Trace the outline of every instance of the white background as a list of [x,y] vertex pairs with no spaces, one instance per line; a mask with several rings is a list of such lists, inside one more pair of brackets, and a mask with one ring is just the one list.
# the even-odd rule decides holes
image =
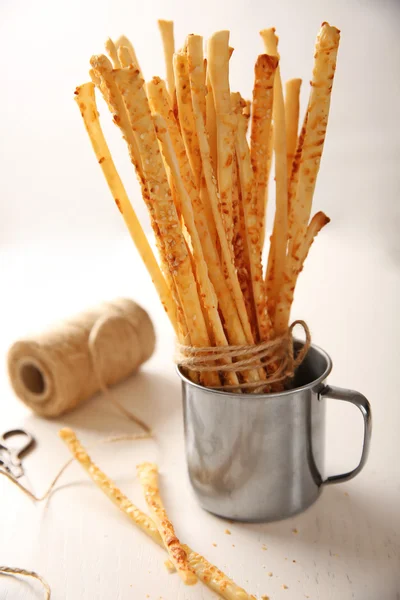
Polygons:
[[[271,595],[271,599],[396,600],[400,597],[399,507],[400,503],[398,374],[400,225],[399,182],[400,81],[399,4],[393,0],[277,2],[202,1],[197,3],[136,1],[61,2],[2,0],[0,4],[1,75],[0,196],[0,352],[4,358],[9,345],[18,337],[97,302],[126,293],[147,307],[156,325],[159,349],[142,374],[114,390],[114,394],[154,426],[159,442],[96,451],[96,459],[139,504],[142,498],[134,477],[135,464],[144,459],[157,460],[161,466],[163,491],[181,537],[206,555],[252,593]],[[97,166],[72,95],[76,85],[86,82],[90,55],[102,52],[104,39],[125,33],[132,39],[146,77],[164,73],[162,51],[155,19],[174,18],[178,45],[189,31],[206,35],[220,28],[230,28],[235,52],[232,59],[232,87],[250,97],[255,57],[263,50],[257,31],[274,25],[280,37],[282,78],[303,77],[303,110],[311,74],[314,39],[322,20],[340,27],[342,34],[326,144],[315,196],[315,209],[323,209],[333,220],[314,245],[297,292],[294,316],[309,320],[315,341],[329,351],[334,360],[333,383],[358,389],[370,397],[374,414],[374,434],[370,460],[364,472],[352,482],[327,489],[319,502],[309,512],[286,522],[264,526],[231,525],[232,537],[223,534],[226,524],[200,511],[191,493],[184,468],[179,390],[171,360],[173,336]],[[214,596],[200,585],[188,590],[163,570],[161,552],[131,527],[75,466],[65,480],[69,485],[56,493],[46,507],[33,505],[0,479],[0,563],[37,569],[49,580],[55,600],[150,599],[206,600]],[[76,427],[84,442],[132,428],[99,397],[58,423],[33,418],[14,397],[3,369],[0,373],[0,430],[23,424],[39,438],[38,450],[27,459],[28,483],[40,494],[68,455],[55,435],[61,424]],[[328,472],[341,472],[356,463],[360,447],[361,426],[357,413],[335,406],[328,413]],[[124,146],[101,104],[104,127],[134,205],[147,228],[146,217]],[[37,587],[0,575],[0,600],[41,598]]]

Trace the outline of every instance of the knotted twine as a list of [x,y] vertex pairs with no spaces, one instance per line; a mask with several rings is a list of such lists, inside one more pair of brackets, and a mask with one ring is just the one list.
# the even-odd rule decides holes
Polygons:
[[[196,347],[177,344],[177,350],[175,360],[177,365],[181,368],[185,368],[197,372],[241,372],[261,368],[266,368],[266,378],[261,381],[241,383],[237,385],[223,385],[211,387],[213,389],[231,391],[246,389],[258,389],[280,382],[288,382],[294,375],[297,368],[305,358],[311,344],[311,333],[304,320],[296,320],[290,326],[285,334],[274,339],[251,345],[234,345],[206,347]],[[305,340],[300,350],[295,354],[294,345],[293,329],[298,325],[302,327],[305,335]]]
[[[17,396],[38,415],[48,417],[56,417],[71,410],[99,391],[106,393],[109,386],[119,382],[131,374],[152,355],[155,345],[155,335],[153,325],[146,311],[130,299],[121,298],[100,305],[53,326],[39,335],[15,342],[8,352],[8,368],[11,384]],[[114,400],[124,414],[148,430],[146,426]]]

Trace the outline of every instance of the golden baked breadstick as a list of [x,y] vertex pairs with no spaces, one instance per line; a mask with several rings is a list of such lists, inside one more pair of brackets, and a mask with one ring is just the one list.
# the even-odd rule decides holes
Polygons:
[[202,162],[204,176],[209,196],[221,250],[221,257],[227,276],[227,283],[232,293],[248,344],[254,342],[249,319],[247,313],[245,304],[234,263],[232,248],[228,241],[223,222],[222,223],[220,201],[210,157],[210,153],[207,135],[203,118],[200,108],[197,101],[196,87],[194,86],[192,90],[192,98],[193,110]]
[[285,112],[286,134],[287,158],[287,173],[288,181],[290,181],[293,161],[295,157],[297,144],[300,100],[300,89],[302,81],[301,79],[295,78],[287,81],[285,85]]
[[[112,480],[94,464],[72,430],[65,428],[58,433],[76,460],[80,463],[95,483],[115,505],[123,511],[135,525],[136,525],[154,541],[166,551],[166,548],[159,532],[151,518],[135,507],[125,495],[120,491]],[[243,589],[238,586],[216,567],[186,545],[182,546],[188,558],[189,566],[196,574],[200,580],[212,590],[228,600],[256,600],[253,596],[248,595]]]
[[230,56],[229,39],[229,31],[219,31],[212,35],[208,42],[208,68],[213,95],[216,115],[217,143],[217,168],[218,190],[220,198],[220,208],[229,248],[232,244],[233,234],[232,195],[232,170],[235,142],[236,119],[232,111],[230,100],[229,73],[229,60]]
[[170,292],[146,237],[129,200],[125,189],[113,162],[108,146],[103,134],[98,116],[93,83],[88,83],[76,88],[75,98],[81,112],[82,117],[94,151],[115,201],[123,217],[132,238],[157,290],[161,301],[171,321],[176,333],[178,333],[176,310]]
[[174,98],[175,88],[175,79],[173,65],[173,56],[175,52],[174,29],[173,21],[163,20],[158,20],[158,25],[162,40],[164,52],[166,71],[168,87],[168,91],[172,100]]
[[150,515],[155,524],[167,550],[171,560],[182,579],[186,585],[192,585],[197,583],[197,578],[194,572],[188,564],[187,555],[175,533],[174,528],[167,514],[162,502],[158,485],[158,470],[156,465],[151,463],[143,463],[137,466],[137,471],[144,493],[146,502],[150,512]]
[[189,72],[192,76],[191,80],[192,86],[196,87],[197,96],[199,107],[205,120],[207,111],[206,106],[207,88],[205,83],[206,79],[206,74],[203,50],[203,40],[202,36],[192,34],[188,35],[186,40],[187,50],[187,57],[188,71],[185,83],[189,83]]
[[133,64],[137,68],[138,68],[141,73],[142,77],[143,76],[141,70],[137,57],[136,53],[133,46],[131,42],[125,35],[121,35],[114,44],[116,45],[118,52],[121,47],[124,47],[128,48],[131,60],[132,61],[128,64]]
[[227,600],[256,600],[255,596],[248,594],[244,589],[239,587],[234,582],[215,566],[207,561],[204,557],[191,550],[187,545],[182,545],[187,554],[189,566],[193,569],[199,579],[205,583],[208,587]]
[[293,205],[296,194],[302,152],[306,130],[307,118],[307,112],[303,121],[302,128],[298,138],[295,155],[292,165],[290,181],[289,180],[288,201],[288,228],[289,246],[288,257],[290,258],[290,246],[293,235],[293,229],[295,225],[295,218]]
[[[168,130],[168,126],[166,120],[160,115],[155,114],[153,118],[155,125],[158,138],[161,144],[163,154],[170,169],[177,194],[180,198],[180,203],[184,220],[189,233],[193,250],[194,263],[196,267],[197,278],[200,288],[203,304],[212,333],[212,338],[217,346],[223,346],[228,345],[218,310],[218,301],[214,289],[210,280],[201,242],[195,223],[194,213],[190,198],[183,182],[179,167],[178,160],[174,150]],[[225,377],[228,384],[233,385],[238,385],[238,379],[236,373],[232,372],[226,372]],[[231,360],[223,362],[231,363]]]
[[[229,343],[236,345],[246,344],[247,340],[233,299],[224,276],[219,256],[208,229],[208,222],[200,196],[195,184],[180,132],[172,110],[164,82],[158,78],[154,78],[147,85],[147,89],[151,106],[153,113],[158,113],[162,115],[166,122],[173,146],[178,160],[180,173],[193,209],[195,223],[208,267],[209,276],[216,292],[219,306],[225,323],[225,327]],[[244,381],[258,381],[259,379],[257,371],[247,371],[243,373]]]
[[178,110],[179,112],[179,122],[183,140],[195,180],[196,186],[200,189],[202,167],[194,119],[190,86],[189,79],[189,71],[188,60],[186,52],[180,51],[174,55],[174,67],[176,86]]
[[114,69],[120,68],[121,66],[118,55],[116,46],[115,45],[111,38],[107,38],[107,39],[105,43],[105,48],[109,56],[112,61]]
[[206,84],[207,88],[206,103],[206,116],[205,123],[209,141],[210,153],[211,160],[214,171],[217,172],[218,165],[217,152],[217,138],[216,115],[214,101],[210,79],[208,66],[207,65],[206,76]]
[[[183,89],[194,87],[198,104],[204,120],[206,113],[206,88],[204,83],[206,75],[204,69],[203,46],[203,38],[198,35],[189,35],[187,38],[187,55],[183,59],[185,66],[185,74],[184,78],[180,78],[180,95],[183,96]],[[195,132],[195,156],[192,162],[198,171],[195,175],[196,186],[200,191],[200,196],[207,219],[207,225],[214,244],[217,245],[217,232],[206,184],[202,175],[202,165],[197,136]],[[196,133],[196,127],[194,121],[192,99],[188,104],[188,109],[191,113],[191,125]]]
[[271,159],[270,155],[272,131],[271,123],[272,119],[273,93],[275,73],[278,65],[278,57],[263,54],[258,57],[255,67],[255,79],[253,91],[253,110],[251,126],[251,160],[254,176],[254,190],[261,249],[264,245],[266,212],[268,196],[268,182]]
[[[288,236],[288,191],[287,168],[286,133],[284,102],[279,64],[275,71],[273,109],[274,133],[275,170],[276,192],[276,208],[271,245],[273,256],[273,272],[266,275],[268,280],[272,281],[271,292],[268,303],[273,324],[275,308],[282,290],[286,260],[286,255]],[[266,53],[279,58],[277,47],[278,41],[274,27],[260,32],[264,42]],[[276,332],[279,336],[285,332]]]
[[86,451],[79,441],[74,432],[68,428],[64,428],[59,431],[59,436],[67,446],[74,457],[86,471],[94,482],[118,508],[126,514],[130,520],[155,541],[159,546],[164,547],[163,541],[153,521],[144,513],[133,504],[121,491],[111,479],[95,465]]
[[321,158],[323,150],[329,113],[331,93],[336,66],[337,53],[340,39],[340,31],[327,23],[323,23],[316,42],[313,75],[311,83],[311,91],[308,105],[306,127],[298,174],[298,182],[296,188],[296,195],[292,202],[293,218],[293,237],[289,245],[290,259],[295,263],[297,251],[301,244],[305,234],[310,216],[313,196]]
[[[115,123],[119,128],[127,144],[130,157],[135,169],[141,188],[142,195],[150,213],[152,212],[152,205],[150,199],[149,192],[142,164],[142,160],[136,139],[120,92],[114,80],[112,66],[109,60],[103,55],[91,57],[91,65],[96,75],[101,81],[100,89],[104,95],[107,103],[113,115],[113,119]],[[154,232],[164,274],[174,299],[177,309],[177,320],[180,332],[181,339],[192,340],[188,334],[188,327],[186,321],[186,317],[183,313],[180,300],[177,291],[175,283],[168,267],[167,255],[164,240],[159,229],[156,219],[151,219],[152,228]],[[136,67],[136,71],[140,74],[140,70]]]
[[[126,107],[142,158],[143,169],[147,180],[152,183],[148,186],[150,211],[150,218],[156,221],[162,239],[165,245],[166,258],[169,269],[176,286],[182,306],[192,345],[197,346],[205,346],[210,344],[206,325],[201,308],[195,280],[178,216],[173,202],[152,119],[147,97],[144,88],[144,82],[136,68],[130,67],[115,71],[114,77]],[[219,376],[215,373],[204,373],[204,383],[211,386],[219,384]]]
[[258,333],[258,340],[263,341],[268,340],[272,334],[271,322],[268,315],[261,259],[262,250],[260,244],[259,231],[259,217],[257,209],[257,199],[253,185],[254,181],[249,149],[246,137],[247,117],[242,114],[242,109],[245,105],[241,98],[239,93],[231,93],[231,100],[237,119],[236,148],[236,154],[238,158],[238,165],[247,245],[249,257],[253,296],[256,310]]
[[277,307],[276,316],[276,326],[278,331],[285,331],[288,326],[291,307],[293,302],[294,292],[298,276],[302,270],[309,251],[314,240],[323,227],[329,223],[330,219],[323,212],[319,212],[314,215],[308,227],[304,240],[301,246],[298,250],[297,258],[294,269],[288,276],[288,280],[283,289],[282,297]]
[[256,340],[258,335],[256,313],[254,303],[251,280],[249,253],[247,244],[245,224],[238,169],[236,152],[233,167],[233,192],[232,196],[233,214],[233,239],[234,261],[237,272],[238,278],[245,302],[247,312],[250,323],[253,336]]

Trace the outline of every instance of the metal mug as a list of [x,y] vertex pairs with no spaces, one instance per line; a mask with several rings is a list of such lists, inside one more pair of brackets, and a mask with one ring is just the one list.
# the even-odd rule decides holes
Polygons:
[[[219,516],[235,520],[261,522],[280,520],[303,511],[316,501],[325,485],[346,481],[356,476],[366,464],[370,443],[372,422],[369,402],[363,395],[355,391],[326,385],[326,380],[332,368],[332,361],[325,351],[312,344],[303,362],[297,369],[293,389],[279,393],[265,394],[238,394],[208,389],[188,380],[178,368],[182,383],[186,455],[190,480],[198,500],[204,509]],[[364,437],[361,458],[357,468],[343,474],[324,478],[325,415],[326,403],[330,398],[352,403],[360,409],[364,423]],[[295,348],[301,347],[301,342],[295,341]]]

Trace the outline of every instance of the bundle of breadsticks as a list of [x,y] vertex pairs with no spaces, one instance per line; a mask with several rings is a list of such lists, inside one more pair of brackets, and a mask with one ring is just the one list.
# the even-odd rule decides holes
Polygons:
[[[282,85],[277,37],[273,28],[260,31],[265,51],[255,61],[253,94],[251,102],[229,88],[229,64],[233,49],[229,44],[229,31],[218,31],[207,41],[205,56],[202,36],[189,34],[181,50],[175,51],[173,22],[159,21],[166,63],[167,81],[155,77],[146,83],[132,44],[124,35],[115,41],[107,40],[106,49],[110,59],[103,55],[92,55],[90,75],[92,81],[76,88],[76,99],[97,158],[115,201],[152,279],[179,342],[179,364],[191,380],[209,387],[243,391],[275,390],[289,382],[299,358],[293,355],[292,327],[289,322],[296,283],[314,238],[330,219],[321,211],[311,217],[313,196],[325,139],[340,31],[324,22],[317,36],[309,100],[303,122],[299,132],[299,102],[301,79],[293,79]],[[103,97],[126,143],[150,217],[159,256],[158,261],[137,217],[114,163],[99,122],[95,90]],[[263,263],[267,208],[272,164],[275,171],[275,214],[265,268]]]

